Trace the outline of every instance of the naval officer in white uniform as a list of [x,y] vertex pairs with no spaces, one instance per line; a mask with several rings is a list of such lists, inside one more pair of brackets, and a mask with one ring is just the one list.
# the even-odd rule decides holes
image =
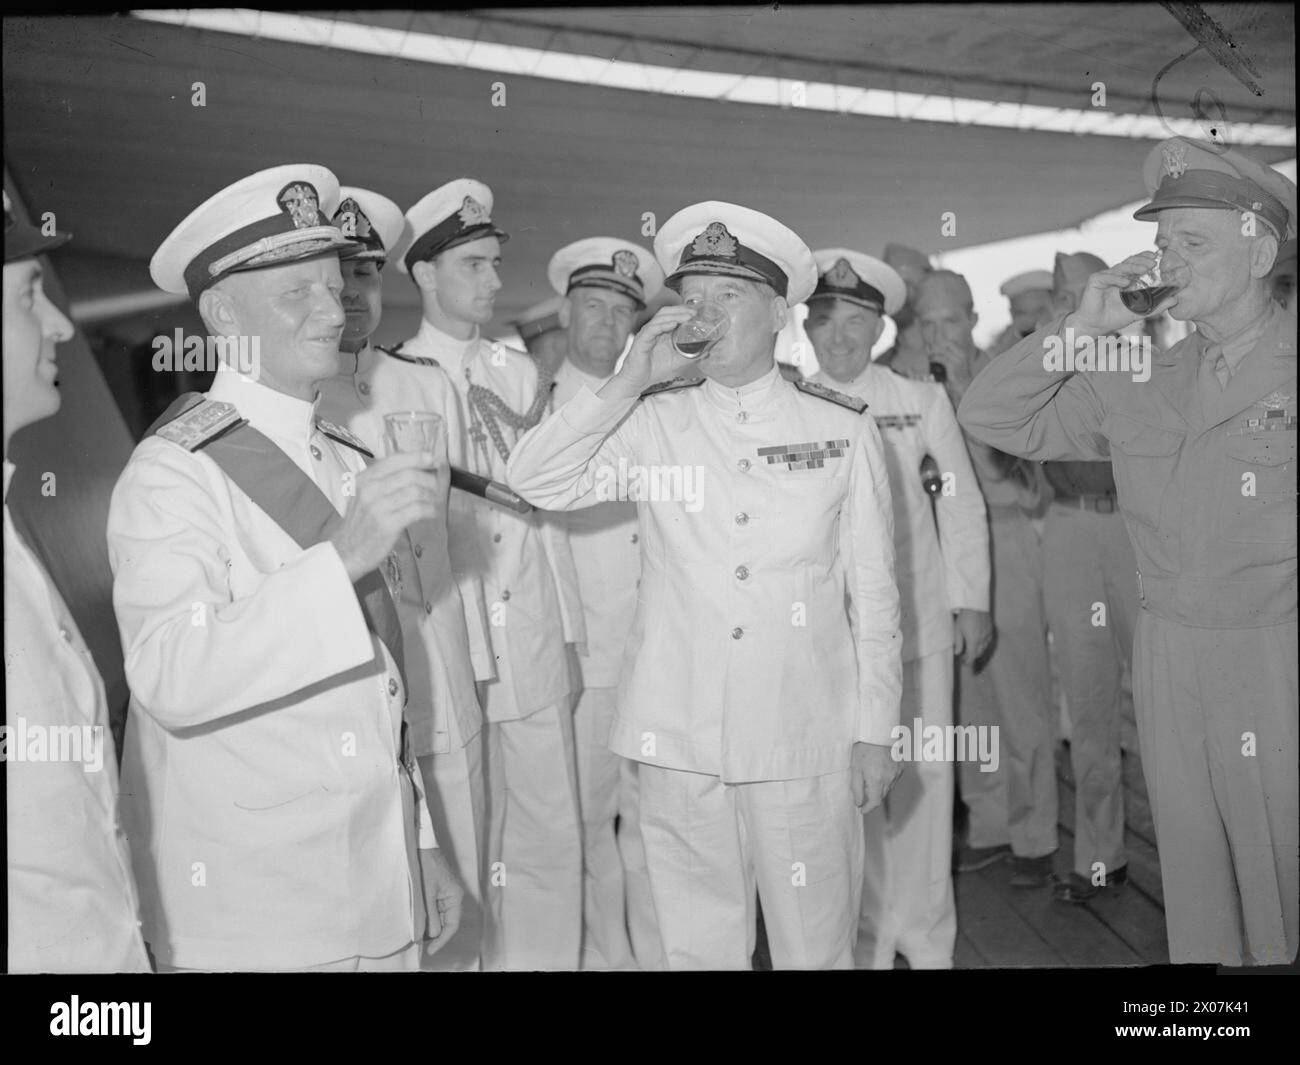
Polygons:
[[[862,875],[861,809],[877,807],[899,772],[889,749],[899,710],[901,643],[888,478],[880,435],[861,402],[816,385],[787,382],[774,363],[775,339],[793,305],[811,295],[817,275],[812,255],[799,237],[774,219],[737,205],[708,201],[677,212],[655,237],[656,257],[686,305],[662,309],[641,331],[619,372],[596,393],[586,387],[516,446],[508,469],[510,485],[541,507],[573,509],[620,497],[637,500],[642,564],[640,599],[625,657],[610,744],[614,752],[639,761],[640,823],[656,912],[669,968],[747,969],[754,945],[756,894],[760,896],[774,965],[793,968],[851,968]],[[729,324],[726,334],[694,363],[676,352],[668,336],[707,300],[720,306]]]
[[[953,650],[973,660],[983,655],[992,637],[989,597],[990,561],[986,510],[953,408],[940,384],[914,381],[870,359],[883,327],[883,315],[898,313],[907,297],[904,281],[887,263],[853,250],[834,248],[815,252],[819,276],[805,325],[821,371],[812,379],[867,401],[883,438],[893,498],[903,640],[903,687],[901,723],[911,734],[911,758],[884,806],[864,816],[867,858],[856,962],[862,967],[893,968],[895,952],[904,954],[911,968],[951,968],[957,921],[951,871],[954,764],[920,759],[923,731],[953,725]],[[928,456],[934,461],[937,492],[932,496],[923,483],[922,466]]]
[[[578,576],[588,640],[578,659],[583,688],[574,714],[584,832],[584,968],[661,968],[662,952],[653,913],[636,810],[636,762],[613,753],[608,744],[622,662],[635,611],[640,580],[640,540],[635,503],[615,500],[551,516],[567,528]],[[553,404],[560,407],[585,387],[597,392],[613,374],[640,312],[660,293],[664,274],[648,249],[618,238],[588,237],[565,246],[551,256],[547,276],[560,301],[557,310],[563,348],[569,353],[557,370]]]
[[461,890],[436,844],[415,764],[403,742],[404,650],[392,594],[404,577],[393,546],[417,520],[441,521],[444,503],[429,455],[405,454],[366,464],[358,439],[315,414],[316,382],[338,373],[343,316],[338,251],[352,245],[330,221],[338,199],[338,181],[324,166],[292,163],[255,173],[207,199],[173,230],[151,260],[151,276],[163,290],[192,297],[213,337],[258,339],[258,357],[237,371],[224,361],[207,396],[183,395],[136,448],[113,493],[106,533],[131,700],[122,770],[123,809],[142,897],[145,935],[161,967],[174,970],[413,969],[426,926],[436,948],[450,940],[458,925]]
[[[453,567],[483,582],[488,623],[481,637],[491,649],[496,671],[479,685],[486,721],[489,836],[486,892],[492,927],[489,966],[513,969],[576,969],[580,962],[582,863],[572,712],[580,682],[571,667],[566,643],[582,644],[586,636],[572,555],[562,527],[482,499],[453,491],[449,516]],[[465,177],[434,190],[410,208],[397,265],[419,288],[423,317],[418,333],[392,350],[392,388],[416,408],[445,410],[467,428],[467,438],[452,442],[452,462],[484,477],[505,482],[506,459],[517,437],[547,413],[551,383],[529,356],[483,336],[480,329],[492,319],[504,233],[492,222],[492,191],[480,182]]]

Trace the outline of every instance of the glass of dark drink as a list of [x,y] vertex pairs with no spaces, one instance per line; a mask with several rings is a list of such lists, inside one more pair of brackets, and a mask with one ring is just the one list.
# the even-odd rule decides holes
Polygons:
[[1155,266],[1121,291],[1120,298],[1129,310],[1144,317],[1149,315],[1166,300],[1180,289],[1180,285],[1172,283],[1167,274],[1162,273],[1163,252],[1157,249]]
[[687,358],[697,358],[715,345],[727,332],[730,322],[729,316],[719,303],[705,300],[694,306],[695,316],[678,326],[672,333],[672,343],[677,352]]

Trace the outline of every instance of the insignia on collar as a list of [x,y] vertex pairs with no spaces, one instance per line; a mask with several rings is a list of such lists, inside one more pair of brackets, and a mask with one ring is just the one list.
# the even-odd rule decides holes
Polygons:
[[867,410],[869,405],[866,401],[827,387],[818,383],[805,380],[793,382],[794,386],[802,392],[847,408],[859,414]]
[[372,229],[370,222],[355,199],[349,197],[342,202],[334,217],[334,223],[345,236],[356,237],[366,241],[370,238]]
[[277,201],[281,209],[291,217],[295,228],[309,228],[321,225],[319,213],[319,200],[317,191],[310,183],[296,182],[285,186],[277,196]]
[[368,457],[373,458],[373,454],[367,447],[363,441],[347,429],[325,420],[318,418],[316,422],[318,428],[325,435],[342,443],[362,453]]
[[467,194],[459,211],[459,217],[462,227],[465,228],[490,221],[489,213],[485,206]]
[[1162,170],[1163,174],[1173,178],[1180,178],[1187,171],[1187,146],[1180,141],[1165,145],[1162,151]]
[[192,452],[198,450],[227,431],[244,422],[232,403],[205,399],[155,431],[155,435]]
[[1282,393],[1279,389],[1264,397],[1258,401],[1260,406],[1267,410],[1282,410],[1296,398]]
[[735,259],[738,251],[737,241],[729,232],[724,223],[715,221],[709,224],[707,228],[696,237],[692,246],[692,256]]
[[612,264],[615,272],[625,277],[632,278],[636,277],[639,263],[636,255],[627,249],[621,249],[613,253]]
[[846,259],[840,257],[826,276],[828,283],[834,287],[844,289],[855,289],[860,279]]
[[640,394],[640,399],[664,392],[684,389],[700,385],[705,381],[703,377],[688,378],[684,377],[678,377],[650,386]]

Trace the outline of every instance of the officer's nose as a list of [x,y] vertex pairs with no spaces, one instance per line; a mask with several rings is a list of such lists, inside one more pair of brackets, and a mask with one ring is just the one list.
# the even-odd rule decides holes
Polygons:
[[69,318],[42,293],[39,315],[41,322],[43,335],[57,343],[63,343],[69,341],[75,332]]
[[317,302],[317,316],[332,325],[341,326],[345,321],[345,313],[343,303],[340,296],[345,294],[337,295],[328,288],[322,288],[323,295]]
[[503,285],[498,272],[494,267],[489,267],[488,292],[494,294],[501,289]]

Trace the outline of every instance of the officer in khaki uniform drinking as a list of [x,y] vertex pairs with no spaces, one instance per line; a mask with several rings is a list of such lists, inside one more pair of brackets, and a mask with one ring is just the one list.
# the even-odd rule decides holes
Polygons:
[[1196,331],[1155,359],[1148,381],[1127,372],[1064,369],[1058,355],[1087,355],[1086,341],[1118,331],[1139,317],[1120,297],[1157,263],[1155,254],[1145,251],[1092,275],[1075,311],[1059,317],[987,366],[967,391],[958,415],[970,433],[999,448],[1036,459],[1111,459],[1122,512],[1137,555],[1140,612],[1132,666],[1140,741],[1159,845],[1171,961],[1275,964],[1295,959],[1297,947],[1297,786],[1296,319],[1270,300],[1268,280],[1281,240],[1296,236],[1296,186],[1268,166],[1215,144],[1174,137],[1153,149],[1142,171],[1152,199],[1135,217],[1156,222],[1163,283],[1171,287],[1150,310],[1195,323]]

